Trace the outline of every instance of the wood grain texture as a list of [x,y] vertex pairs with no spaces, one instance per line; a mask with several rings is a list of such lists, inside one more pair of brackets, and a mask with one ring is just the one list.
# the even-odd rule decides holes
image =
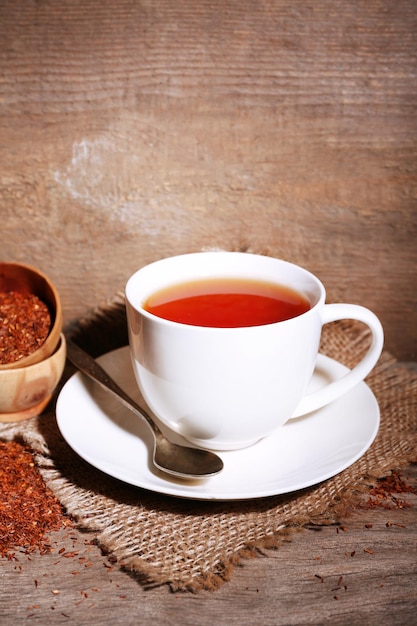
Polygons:
[[417,83],[416,12],[413,0],[376,0],[348,2],[222,1],[171,0],[71,1],[3,0],[0,7],[0,257],[29,262],[49,273],[59,288],[68,322],[109,299],[140,265],[167,255],[209,248],[246,249],[276,255],[302,264],[318,274],[328,288],[329,299],[361,303],[375,310],[386,328],[386,346],[401,360],[417,358],[417,296],[415,288],[417,260],[417,122],[416,91]]
[[[94,544],[94,536],[73,530],[66,530],[51,536],[52,554],[29,556],[18,553],[15,560],[0,559],[0,621],[4,625],[38,622],[45,626],[69,623],[88,625],[121,623],[131,626],[146,624],[156,621],[161,626],[180,624],[185,626],[240,625],[260,624],[264,626],[323,625],[347,626],[353,624],[401,626],[414,624],[417,607],[417,545],[415,540],[417,529],[417,496],[405,493],[402,498],[409,506],[392,510],[377,507],[370,510],[357,509],[342,525],[305,529],[274,551],[268,550],[247,561],[235,571],[232,580],[214,592],[185,593],[173,594],[165,587],[144,590],[134,578],[111,565]],[[403,474],[409,483],[417,487],[417,467],[413,466]]]

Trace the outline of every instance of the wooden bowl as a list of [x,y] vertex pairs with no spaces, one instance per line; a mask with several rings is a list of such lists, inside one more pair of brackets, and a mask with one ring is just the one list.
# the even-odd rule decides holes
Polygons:
[[63,323],[61,302],[57,290],[49,278],[37,269],[31,266],[18,263],[8,262],[0,262],[0,292],[13,291],[17,291],[21,293],[30,293],[34,294],[47,305],[51,316],[51,328],[49,334],[46,339],[38,349],[16,361],[4,364],[0,364],[0,371],[23,367],[43,360],[54,352],[59,342]]
[[66,346],[65,337],[61,333],[58,345],[52,355],[37,363],[24,367],[5,369],[0,370],[0,422],[6,422],[19,421],[40,414],[49,402],[54,391],[61,378],[64,369],[66,358]]

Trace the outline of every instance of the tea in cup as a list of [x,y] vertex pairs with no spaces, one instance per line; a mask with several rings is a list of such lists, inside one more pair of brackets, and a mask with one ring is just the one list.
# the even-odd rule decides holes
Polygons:
[[[160,260],[143,267],[131,276],[126,285],[126,300],[130,350],[136,379],[146,403],[163,424],[199,447],[215,450],[228,450],[246,447],[269,435],[290,419],[315,411],[336,399],[362,381],[376,364],[383,348],[383,329],[377,317],[365,307],[352,304],[325,304],[325,288],[318,278],[305,269],[284,260],[248,253],[218,251],[186,254]],[[334,381],[311,393],[307,389],[315,368],[323,324],[341,319],[354,319],[365,323],[372,332],[371,346],[360,362],[340,380]]]

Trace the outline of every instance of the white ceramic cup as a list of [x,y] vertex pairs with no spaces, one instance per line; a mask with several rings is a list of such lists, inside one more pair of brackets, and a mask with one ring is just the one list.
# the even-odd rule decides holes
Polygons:
[[[279,259],[247,253],[218,251],[187,254],[163,259],[143,267],[131,276],[126,285],[126,299],[130,349],[136,378],[143,397],[154,414],[168,427],[199,447],[222,450],[243,448],[270,434],[288,420],[316,410],[333,401],[362,381],[376,364],[383,347],[383,329],[377,317],[365,307],[351,304],[325,304],[325,290],[319,279],[303,268]],[[143,306],[150,296],[161,289],[183,282],[216,277],[246,278],[271,282],[291,287],[307,297],[311,306],[310,310],[288,320],[260,326],[224,328],[194,326],[165,320],[146,311]],[[369,326],[372,332],[371,346],[362,360],[342,378],[306,395],[308,384],[313,374],[318,353],[322,326],[327,323],[345,318],[359,320]]]

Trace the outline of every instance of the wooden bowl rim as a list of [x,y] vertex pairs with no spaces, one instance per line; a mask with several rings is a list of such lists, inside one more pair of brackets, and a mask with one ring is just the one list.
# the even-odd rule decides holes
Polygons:
[[[19,369],[43,360],[52,354],[57,347],[62,329],[63,318],[62,317],[62,307],[59,293],[51,279],[43,272],[37,268],[28,264],[17,262],[0,261],[0,274],[7,275],[7,268],[16,268],[16,273],[27,274],[39,280],[41,284],[46,287],[46,296],[50,295],[45,303],[49,308],[52,319],[52,325],[48,336],[39,348],[21,359],[10,363],[0,364],[0,370],[15,369]],[[40,289],[31,292],[39,296]],[[44,293],[41,300],[45,301]]]

